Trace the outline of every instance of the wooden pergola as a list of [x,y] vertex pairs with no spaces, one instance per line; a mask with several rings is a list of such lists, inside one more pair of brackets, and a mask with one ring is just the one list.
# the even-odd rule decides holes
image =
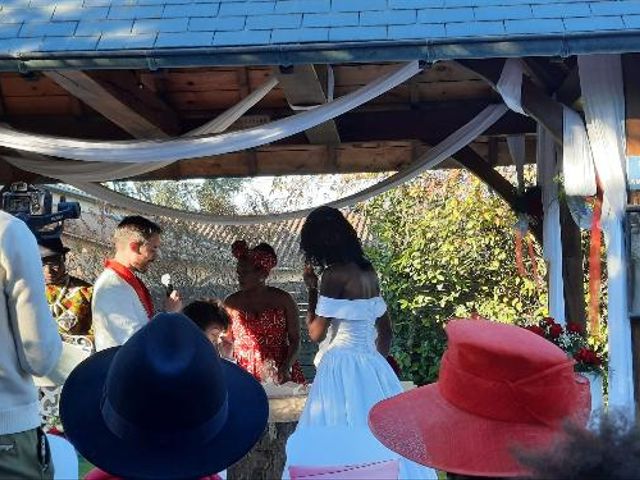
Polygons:
[[[212,29],[210,43],[184,40],[194,22],[196,5],[185,6],[182,13],[168,2],[142,30],[141,19],[132,16],[130,31],[126,35],[105,31],[115,7],[106,10],[103,21],[90,20],[96,39],[91,48],[78,48],[78,34],[67,34],[68,47],[16,53],[0,50],[0,114],[2,121],[19,130],[58,136],[100,140],[155,139],[175,137],[207,122],[246,97],[274,75],[280,83],[253,108],[231,126],[232,130],[260,125],[295,114],[298,108],[327,103],[329,76],[333,74],[335,97],[347,94],[379,77],[402,61],[421,59],[425,70],[411,80],[351,112],[285,140],[251,150],[205,158],[183,160],[132,180],[162,180],[279,175],[400,171],[427,150],[476,116],[485,106],[502,101],[495,89],[507,56],[523,60],[527,73],[522,89],[522,105],[527,117],[510,111],[482,135],[443,164],[444,168],[466,168],[497,192],[513,209],[522,208],[516,187],[495,168],[513,164],[506,145],[506,136],[526,135],[528,163],[534,163],[537,123],[545,127],[561,147],[563,136],[563,105],[581,111],[581,94],[576,54],[623,53],[627,124],[627,155],[640,155],[640,61],[637,32],[622,21],[624,13],[619,13],[621,28],[603,28],[598,13],[585,18],[578,10],[589,10],[591,1],[577,2],[542,21],[530,5],[530,18],[497,0],[446,13],[449,7],[422,2],[414,7],[392,2],[353,2],[336,13],[341,1],[312,4],[323,11],[305,11],[304,3],[292,0],[280,2],[237,1],[236,8],[246,7],[241,31],[248,40],[233,40],[219,28],[229,9],[212,10],[208,17]],[[563,201],[561,215],[566,317],[584,323],[583,263],[579,231]],[[308,15],[316,22],[325,14],[335,19],[356,18],[351,31],[329,24],[312,33],[327,39],[304,40]],[[0,156],[0,183],[23,181],[38,183],[52,181],[6,163]],[[136,33],[156,38],[148,47],[101,48],[104,39],[135,39]],[[162,25],[168,11],[186,26],[170,43]],[[482,34],[484,10],[496,7],[506,15],[491,24],[495,33]],[[406,34],[392,23],[402,9],[416,33]],[[290,35],[298,40],[276,40],[288,20],[300,21]],[[571,17],[593,21],[582,30],[569,31]],[[507,30],[516,22],[529,22],[531,31],[514,32]],[[364,23],[376,18],[386,26],[377,33]],[[91,8],[78,6],[79,27]],[[541,241],[541,218],[532,231]],[[273,12],[261,18],[260,10],[273,4]],[[477,34],[453,34],[461,31],[465,24]],[[47,28],[57,22],[53,9]],[[282,2],[290,13],[277,13]]]

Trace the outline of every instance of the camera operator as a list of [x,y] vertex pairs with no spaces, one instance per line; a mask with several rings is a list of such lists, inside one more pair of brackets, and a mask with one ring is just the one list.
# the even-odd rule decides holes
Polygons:
[[44,376],[55,366],[61,352],[61,341],[45,298],[44,280],[35,238],[24,222],[0,210],[0,295],[4,297],[0,301],[0,384],[0,478],[53,478],[53,469],[46,437],[40,428],[39,401],[31,375]]

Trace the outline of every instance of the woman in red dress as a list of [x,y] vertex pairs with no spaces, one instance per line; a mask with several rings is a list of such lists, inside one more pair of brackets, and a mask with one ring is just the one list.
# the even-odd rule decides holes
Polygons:
[[244,241],[236,241],[232,247],[233,256],[238,260],[237,271],[240,290],[226,298],[224,303],[231,319],[230,333],[228,335],[233,343],[233,355],[238,364],[247,370],[259,381],[272,380],[281,384],[290,381],[303,384],[305,380],[297,358],[300,342],[300,327],[297,307],[291,295],[280,289],[265,284],[271,270],[277,263],[277,257],[272,247],[264,242],[250,249]]

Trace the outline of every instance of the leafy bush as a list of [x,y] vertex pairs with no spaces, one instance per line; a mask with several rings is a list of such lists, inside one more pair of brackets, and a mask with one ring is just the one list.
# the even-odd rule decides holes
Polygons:
[[[512,323],[521,318],[532,318],[546,315],[545,265],[538,261],[539,276],[543,279],[539,288],[531,277],[522,277],[517,274],[514,242],[516,217],[505,202],[490,192],[480,181],[461,171],[430,173],[374,199],[363,207],[375,240],[368,253],[380,275],[382,288],[393,320],[395,337],[392,351],[402,369],[404,376],[420,385],[435,381],[446,341],[443,326],[450,317],[467,317],[474,313],[498,321]],[[532,271],[525,243],[523,255],[527,271]]]

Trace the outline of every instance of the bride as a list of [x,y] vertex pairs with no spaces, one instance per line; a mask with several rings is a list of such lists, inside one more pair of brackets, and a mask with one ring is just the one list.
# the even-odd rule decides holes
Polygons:
[[[362,450],[362,439],[371,444],[371,451],[380,452],[381,446],[368,429],[368,414],[371,407],[381,400],[403,392],[399,380],[386,359],[391,341],[391,327],[384,300],[380,296],[377,274],[364,252],[354,229],[339,210],[324,206],[317,208],[307,218],[301,232],[301,248],[308,262],[303,276],[310,297],[307,324],[311,339],[321,344],[315,360],[317,372],[295,433],[313,429],[327,431],[326,427],[348,427],[358,439],[358,447]],[[402,478],[436,478],[434,471],[404,459],[400,460],[400,474]],[[389,450],[383,453],[384,459],[399,458]],[[320,282],[313,269],[314,265],[322,271]],[[289,465],[301,459],[288,458]],[[297,441],[294,433],[289,442]],[[288,452],[297,449],[288,445]]]

